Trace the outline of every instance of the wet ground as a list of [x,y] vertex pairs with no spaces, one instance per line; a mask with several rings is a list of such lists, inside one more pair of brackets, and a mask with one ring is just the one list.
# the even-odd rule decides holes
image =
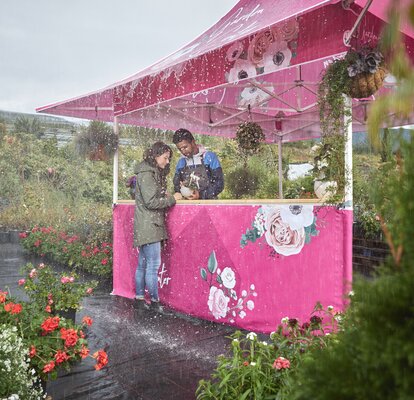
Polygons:
[[[142,310],[135,306],[134,301],[109,294],[111,290],[110,284],[103,282],[93,296],[84,300],[82,309],[75,315],[78,323],[85,314],[93,318],[94,323],[89,333],[88,341],[91,352],[103,348],[107,351],[109,358],[108,367],[100,371],[94,371],[94,360],[89,358],[74,366],[69,373],[63,374],[56,380],[48,383],[47,390],[54,400],[69,399],[89,399],[184,400],[195,399],[195,392],[199,379],[208,379],[216,364],[216,356],[224,353],[229,342],[225,337],[233,332],[233,328],[211,322],[199,320],[175,313],[171,315],[162,315],[150,310]],[[0,243],[0,291],[8,286],[13,296],[23,296],[16,282],[20,279],[19,269],[27,262],[39,263],[41,260],[26,256],[18,243]]]

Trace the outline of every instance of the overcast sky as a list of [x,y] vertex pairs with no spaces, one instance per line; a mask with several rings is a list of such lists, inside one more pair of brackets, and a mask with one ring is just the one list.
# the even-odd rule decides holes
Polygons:
[[0,110],[34,113],[35,108],[83,94],[101,88],[135,73],[168,55],[197,37],[222,17],[236,4],[236,0],[52,0],[0,0]]

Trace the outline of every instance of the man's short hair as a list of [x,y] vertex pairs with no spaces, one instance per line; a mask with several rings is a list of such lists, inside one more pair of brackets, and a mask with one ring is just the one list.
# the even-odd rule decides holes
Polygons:
[[184,128],[179,128],[181,129],[176,130],[173,136],[173,143],[176,144],[184,140],[190,142],[194,141],[194,138],[191,132],[188,130]]

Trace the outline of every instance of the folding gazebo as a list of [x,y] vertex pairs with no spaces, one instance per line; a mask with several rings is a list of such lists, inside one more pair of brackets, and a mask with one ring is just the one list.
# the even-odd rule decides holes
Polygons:
[[[216,24],[180,50],[132,76],[96,92],[40,108],[38,112],[114,122],[116,131],[119,123],[173,130],[181,127],[203,134],[233,137],[239,123],[250,119],[260,124],[269,143],[277,143],[281,155],[282,143],[320,137],[319,115],[316,99],[317,88],[323,71],[332,60],[343,56],[351,45],[376,44],[386,16],[387,1],[270,0],[256,1],[242,0]],[[315,302],[321,301],[342,309],[352,275],[352,184],[349,178],[345,196],[346,209],[340,209],[304,201],[294,201],[206,202],[178,204],[169,215],[171,238],[160,274],[161,297],[171,306],[194,315],[226,322],[250,329],[271,331],[284,314],[301,318],[308,316]],[[114,294],[133,298],[136,253],[132,251],[132,225],[133,205],[117,200],[118,159],[116,154],[114,163]],[[346,149],[347,173],[351,174],[351,132],[365,130],[366,114],[373,97],[347,102],[353,110]],[[403,28],[408,52],[413,55],[413,34],[409,28]],[[272,238],[273,224],[286,228],[282,238]],[[390,122],[396,127],[413,121],[401,121],[390,115]],[[394,83],[386,80],[383,91],[389,90]]]

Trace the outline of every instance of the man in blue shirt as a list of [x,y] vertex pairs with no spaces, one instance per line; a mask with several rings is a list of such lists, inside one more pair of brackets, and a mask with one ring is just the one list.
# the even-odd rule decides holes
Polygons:
[[197,188],[193,190],[192,195],[185,198],[192,200],[203,199],[216,199],[218,195],[224,188],[224,179],[221,166],[217,156],[214,152],[208,151],[201,145],[197,145],[191,132],[184,128],[180,128],[174,133],[173,142],[183,155],[177,163],[175,175],[173,180],[175,192],[180,192],[181,186],[191,180],[195,182]]

